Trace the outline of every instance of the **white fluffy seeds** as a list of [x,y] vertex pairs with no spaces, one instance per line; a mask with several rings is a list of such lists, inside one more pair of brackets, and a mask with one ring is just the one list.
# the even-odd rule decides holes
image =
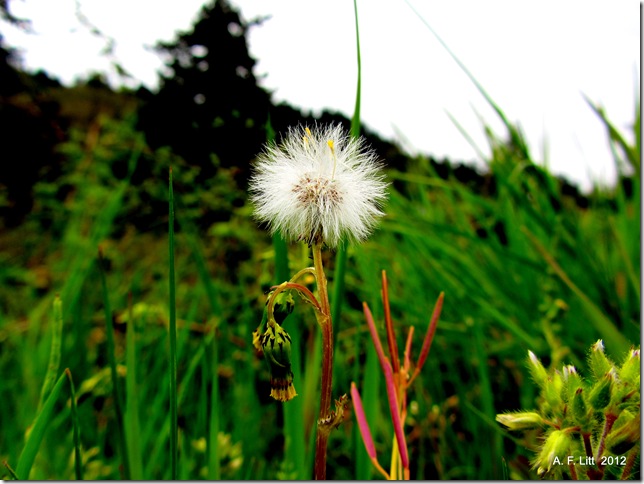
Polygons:
[[364,147],[364,140],[349,137],[339,125],[310,129],[301,127],[290,129],[283,145],[269,145],[259,157],[250,181],[250,198],[255,207],[255,216],[259,221],[267,222],[272,233],[279,231],[288,239],[303,240],[310,244],[323,242],[334,248],[343,240],[362,241],[368,237],[383,214],[381,207],[386,198],[387,185],[382,168],[374,153]]

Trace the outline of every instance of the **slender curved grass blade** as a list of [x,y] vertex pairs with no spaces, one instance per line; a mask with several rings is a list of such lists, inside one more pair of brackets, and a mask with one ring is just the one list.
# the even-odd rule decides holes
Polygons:
[[73,380],[72,375],[70,370],[66,368],[65,373],[70,383],[71,403],[71,416],[73,428],[74,454],[74,467],[76,480],[83,480],[82,465],[80,434],[80,428],[78,416],[76,396],[75,386]]
[[61,347],[63,322],[62,311],[62,303],[60,298],[57,294],[53,303],[53,314],[52,337],[49,363],[46,375],[42,389],[38,409],[42,408],[42,404],[54,386],[59,369],[61,357]]
[[114,399],[117,424],[117,430],[122,459],[124,478],[130,479],[129,463],[127,456],[127,449],[124,422],[123,401],[116,366],[114,334],[112,323],[112,316],[106,279],[105,270],[103,264],[103,258],[102,249],[99,248],[99,272],[102,286],[105,321],[105,327],[107,346],[108,359],[110,370],[112,385],[112,391]]
[[22,480],[28,479],[34,461],[48,426],[53,419],[53,414],[54,406],[60,395],[65,379],[65,374],[61,374],[37,416],[23,450],[20,455],[18,463],[15,470],[15,474]]

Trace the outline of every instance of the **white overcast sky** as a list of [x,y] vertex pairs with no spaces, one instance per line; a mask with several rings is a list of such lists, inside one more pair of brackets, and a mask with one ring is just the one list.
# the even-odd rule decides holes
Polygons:
[[[585,102],[582,93],[605,107],[610,118],[620,128],[627,131],[634,118],[635,97],[640,88],[640,3],[635,1],[543,0],[536,2],[513,0],[408,0],[420,14],[444,40],[512,121],[518,121],[527,137],[534,159],[548,164],[552,170],[587,189],[592,183],[613,184],[616,172],[603,126]],[[481,118],[501,134],[505,133],[494,113],[463,72],[404,0],[358,0],[362,65],[362,123],[388,139],[399,141],[406,150],[459,161],[477,161],[477,154],[449,118],[448,113],[458,121],[484,153],[488,153]],[[246,20],[269,14],[271,19],[252,29],[249,38],[251,55],[258,60],[255,72],[277,100],[317,113],[326,108],[353,115],[357,74],[353,2],[349,0],[231,0]],[[42,68],[68,85],[94,71],[107,72],[114,84],[119,81],[102,52],[106,42],[90,34],[75,15],[75,0],[10,0],[11,13],[31,19],[33,34],[0,23],[6,44],[19,48],[25,70]],[[125,83],[133,87],[140,83],[155,88],[162,62],[149,48],[159,40],[172,40],[177,30],[189,30],[204,0],[80,0],[81,13],[116,42],[115,58],[137,79]]]

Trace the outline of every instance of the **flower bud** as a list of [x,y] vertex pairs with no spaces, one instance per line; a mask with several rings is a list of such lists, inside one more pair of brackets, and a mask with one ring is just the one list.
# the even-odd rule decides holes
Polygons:
[[567,462],[566,458],[570,453],[570,448],[572,441],[571,437],[567,432],[559,430],[553,430],[548,436],[534,464],[534,468],[537,468],[537,472],[541,475],[550,471],[553,465],[557,462],[563,463]]
[[[295,303],[290,291],[282,291],[275,298],[273,309],[273,314],[276,322],[281,325],[289,314],[291,314],[294,308]],[[253,338],[252,343],[259,357],[263,355],[263,351],[261,343],[261,339],[266,331],[266,326],[268,319],[268,305],[274,291],[271,291],[268,295],[264,308],[262,320],[258,328],[253,333]]]
[[529,361],[529,370],[533,378],[539,387],[543,388],[548,378],[546,370],[542,364],[532,351],[528,351]]
[[596,379],[600,379],[604,375],[614,366],[605,354],[603,341],[601,339],[592,345],[589,355],[589,366]]
[[[274,308],[273,308],[275,320],[278,324],[282,325],[287,316],[291,314],[295,306],[295,302],[292,295],[290,291],[286,290],[281,292],[275,297],[274,304]],[[272,293],[272,291],[269,295],[269,300]]]
[[545,423],[543,419],[537,412],[518,412],[514,413],[498,414],[495,420],[504,425],[510,430],[514,431],[521,430],[526,430],[536,428],[541,426]]
[[562,390],[564,386],[561,375],[558,371],[555,371],[552,377],[548,378],[542,389],[542,395],[552,411],[554,411],[563,405]]
[[287,332],[278,324],[273,320],[269,320],[267,324],[267,330],[261,337],[261,346],[269,366],[271,391],[271,396],[279,401],[285,402],[293,398],[297,395],[293,385],[293,373],[291,367],[290,355],[291,349],[291,339]]
[[594,410],[601,410],[608,406],[610,402],[614,379],[614,375],[612,371],[609,371],[600,381],[596,383],[590,391],[589,398],[589,402]]
[[639,414],[636,416],[627,411],[623,411],[615,424],[614,430],[607,436],[606,447],[612,454],[620,455],[626,453],[640,441],[640,418]]
[[573,397],[572,398],[572,413],[574,421],[577,425],[579,425],[582,431],[587,431],[590,423],[588,408],[585,401],[582,388],[578,388]]
[[631,349],[626,358],[619,371],[619,375],[620,379],[634,386],[639,387],[640,371],[640,350],[639,349]]

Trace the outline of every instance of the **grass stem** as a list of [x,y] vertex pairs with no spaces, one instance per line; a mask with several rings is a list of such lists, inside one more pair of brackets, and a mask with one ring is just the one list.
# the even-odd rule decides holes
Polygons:
[[170,421],[171,428],[170,437],[170,448],[171,480],[177,480],[178,476],[178,422],[177,399],[177,341],[176,318],[175,276],[174,251],[174,203],[172,171],[170,167],[169,174],[169,352],[170,366],[169,371]]

